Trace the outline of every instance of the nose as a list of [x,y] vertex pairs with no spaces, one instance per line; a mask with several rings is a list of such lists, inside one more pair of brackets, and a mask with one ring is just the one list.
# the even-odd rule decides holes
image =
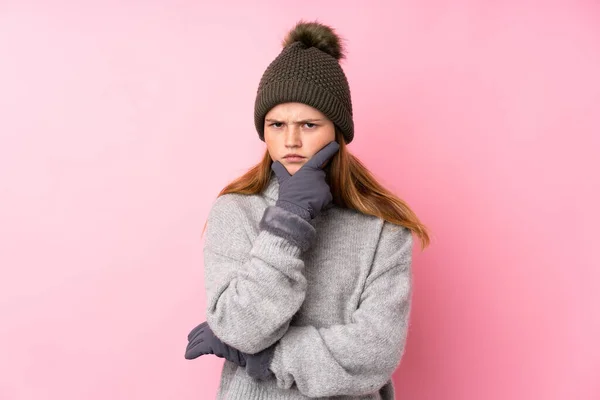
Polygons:
[[301,140],[300,129],[297,127],[292,126],[286,131],[285,138],[285,146],[289,148],[301,147],[302,144]]

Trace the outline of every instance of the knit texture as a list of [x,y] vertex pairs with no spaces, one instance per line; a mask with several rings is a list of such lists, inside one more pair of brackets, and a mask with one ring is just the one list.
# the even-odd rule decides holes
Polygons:
[[268,66],[260,81],[255,102],[254,120],[260,139],[264,141],[264,119],[269,110],[278,104],[288,102],[300,102],[311,106],[319,110],[329,118],[343,133],[346,143],[350,143],[354,136],[354,128],[350,88],[346,77],[337,59],[315,47],[307,47],[301,42],[294,42],[283,49],[279,55]]
[[315,236],[308,246],[261,228],[261,222],[266,211],[275,205],[278,195],[278,181],[273,177],[261,195],[226,194],[217,199],[210,210],[204,252],[205,283],[207,298],[207,320],[217,337],[244,353],[255,354],[273,346],[274,351],[270,363],[271,376],[264,381],[251,378],[246,369],[225,360],[217,399],[238,400],[329,399],[394,399],[394,389],[391,378],[402,357],[407,336],[411,298],[411,258],[413,243],[411,232],[407,229],[355,211],[335,206],[328,207],[310,222],[297,218],[296,222],[311,225]]

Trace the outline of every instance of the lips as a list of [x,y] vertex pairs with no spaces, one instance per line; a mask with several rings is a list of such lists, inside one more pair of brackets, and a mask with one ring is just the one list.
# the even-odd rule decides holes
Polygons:
[[299,164],[304,162],[306,158],[302,156],[298,155],[289,154],[284,157],[284,160],[288,163],[297,163]]

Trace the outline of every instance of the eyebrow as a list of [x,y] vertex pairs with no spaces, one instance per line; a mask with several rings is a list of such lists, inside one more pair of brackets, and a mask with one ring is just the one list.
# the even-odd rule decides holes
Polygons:
[[[320,121],[324,121],[321,119],[305,119],[303,120],[295,121],[296,123],[315,122]],[[283,121],[275,119],[267,118],[266,117],[265,121],[270,122],[283,122]]]

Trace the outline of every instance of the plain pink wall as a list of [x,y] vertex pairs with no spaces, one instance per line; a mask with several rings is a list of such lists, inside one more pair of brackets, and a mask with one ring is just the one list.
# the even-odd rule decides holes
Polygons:
[[600,270],[596,247],[600,164],[600,6],[591,1],[535,2],[484,1],[320,2],[195,2],[191,1],[31,2],[14,0],[0,5],[0,400],[214,399],[222,360],[210,356],[191,362],[183,358],[188,330],[205,319],[200,231],[217,192],[259,159],[264,148],[252,126],[253,100],[261,73],[280,50],[279,41],[299,18],[318,19],[335,27],[348,41],[348,60],[343,64],[351,84],[357,135],[350,147],[384,183],[408,201],[433,232],[432,248],[414,256],[415,296],[407,352],[395,376],[399,399],[600,399],[597,375],[600,368]]

